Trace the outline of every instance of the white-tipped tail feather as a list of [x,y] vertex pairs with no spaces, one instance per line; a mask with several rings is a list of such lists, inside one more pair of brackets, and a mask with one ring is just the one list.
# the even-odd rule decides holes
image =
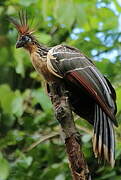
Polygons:
[[93,150],[96,158],[97,156],[99,159],[103,159],[110,163],[112,167],[114,167],[115,161],[115,138],[114,134],[113,123],[111,119],[110,119],[100,107],[100,106],[96,104],[95,106],[95,110],[94,127],[93,145]]

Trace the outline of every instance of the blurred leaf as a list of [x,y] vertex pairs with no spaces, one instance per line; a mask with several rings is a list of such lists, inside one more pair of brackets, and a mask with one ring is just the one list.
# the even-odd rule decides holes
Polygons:
[[64,174],[60,174],[54,178],[56,179],[54,180],[65,180],[65,178]]
[[12,113],[19,117],[22,116],[24,109],[23,104],[23,100],[22,96],[19,91],[16,91],[14,97],[14,98],[12,102]]
[[32,95],[36,100],[36,101],[40,103],[44,111],[48,112],[49,111],[52,109],[52,105],[48,96],[47,97],[47,93],[46,95],[45,92],[42,88],[40,89],[33,91]]
[[116,145],[116,156],[115,154],[116,160],[120,155],[121,157],[121,143],[119,141]]
[[42,41],[42,44],[46,44],[49,43],[50,39],[51,41],[51,36],[45,33],[39,32],[40,33],[36,34],[36,36],[41,43]]
[[107,8],[99,8],[97,12],[98,15],[102,23],[103,22],[104,22],[103,27],[105,30],[108,26],[108,28],[115,28],[116,27],[118,22],[117,19],[117,18],[114,14],[114,13],[111,9]]
[[101,177],[101,179],[103,179],[107,180],[107,178],[110,178],[115,176],[116,172],[114,171],[111,172],[106,174]]
[[37,0],[32,1],[34,0],[25,0],[27,1],[23,0],[19,0],[19,2],[18,0],[19,4],[24,6],[27,7],[35,3],[37,3]]
[[23,112],[23,100],[21,95],[19,91],[17,91],[14,93],[10,88],[8,85],[1,85],[0,88],[0,99],[1,105],[5,113],[15,114],[17,116],[21,116]]
[[10,113],[11,115],[12,111],[12,107],[11,104],[14,98],[14,93],[13,93],[8,85],[1,85],[0,88],[0,102],[3,109],[5,113]]
[[27,157],[23,155],[21,158],[22,159],[19,159],[17,163],[18,163],[19,166],[25,169],[26,169],[32,164],[33,158],[30,156]]
[[90,134],[86,134],[82,136],[82,141],[85,143],[89,142],[92,137]]
[[6,159],[5,160],[0,152],[0,180],[6,180],[9,175],[9,165]]
[[11,131],[11,129],[7,134],[5,138],[1,138],[0,141],[0,149],[6,148],[8,146],[15,145],[19,142],[23,140],[25,133],[21,131],[15,130]]
[[120,87],[116,89],[117,101],[117,107],[118,111],[121,110],[121,87]]
[[14,50],[14,56],[16,61],[16,65],[15,70],[16,68],[16,73],[20,74],[23,78],[25,75],[25,71],[26,67],[30,64],[30,57],[25,56],[27,55],[25,51],[26,50],[20,49],[16,50]]
[[72,0],[68,0],[68,1],[63,0],[59,1],[61,0],[56,0],[55,8],[54,10],[54,14],[55,18],[57,18],[60,24],[64,24],[68,26],[66,27],[69,27],[73,25],[75,17],[75,9],[73,7],[73,2]]

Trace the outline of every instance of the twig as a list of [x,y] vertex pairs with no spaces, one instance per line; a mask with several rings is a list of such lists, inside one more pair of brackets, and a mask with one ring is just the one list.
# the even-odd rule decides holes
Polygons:
[[24,152],[27,152],[31,150],[37,146],[41,143],[54,137],[60,136],[59,135],[59,133],[57,132],[53,133],[49,134],[51,135],[47,135],[43,137],[42,137],[37,141],[30,146],[26,149],[25,148]]
[[[23,150],[23,152],[27,152],[31,150],[37,146],[41,143],[45,141],[49,140],[56,137],[60,136],[59,132],[58,132],[57,132],[52,133],[52,132],[47,135],[42,136],[39,138],[40,139],[30,145],[29,147]],[[81,130],[91,135],[92,135],[92,131],[91,131],[88,129],[84,127],[78,125],[76,126],[78,130]]]

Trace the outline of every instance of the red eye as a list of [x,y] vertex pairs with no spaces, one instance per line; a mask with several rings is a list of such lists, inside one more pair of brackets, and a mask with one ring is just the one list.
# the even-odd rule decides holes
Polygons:
[[22,40],[26,42],[31,42],[31,38],[28,36],[24,36],[23,35]]
[[23,36],[22,39],[23,41],[27,41],[27,36]]

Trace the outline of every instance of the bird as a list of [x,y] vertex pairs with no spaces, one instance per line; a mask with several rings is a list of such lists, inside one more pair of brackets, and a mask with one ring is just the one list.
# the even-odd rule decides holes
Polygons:
[[92,60],[86,56],[77,48],[62,44],[57,45],[53,47],[45,47],[39,42],[34,34],[34,30],[30,28],[28,21],[27,13],[19,12],[19,18],[10,17],[9,20],[14,25],[17,30],[19,35],[18,39],[16,43],[16,48],[23,48],[29,52],[31,61],[36,71],[40,74],[42,74],[47,84],[54,82],[63,82],[67,91],[69,92],[68,98],[73,111],[82,118],[88,121],[93,127],[93,139],[92,137],[94,156],[103,159],[109,163],[113,168],[115,164],[115,137],[114,126],[118,126],[116,118],[117,107],[116,104],[116,94],[114,89],[110,82],[97,68]]

